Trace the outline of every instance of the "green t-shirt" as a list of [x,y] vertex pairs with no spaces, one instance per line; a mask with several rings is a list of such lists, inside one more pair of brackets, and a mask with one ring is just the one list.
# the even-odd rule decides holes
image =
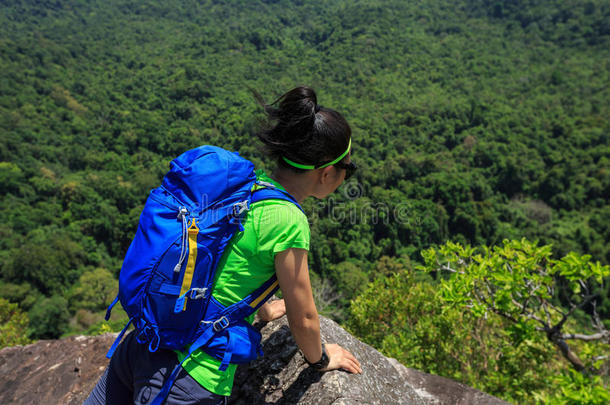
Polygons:
[[[290,248],[301,248],[309,251],[310,231],[307,219],[303,212],[291,202],[271,199],[257,202],[252,204],[243,221],[244,231],[236,234],[227,246],[225,252],[218,265],[213,297],[226,306],[241,300],[269,279],[275,271],[274,260],[275,254]],[[184,362],[183,367],[196,381],[208,390],[219,395],[230,396],[235,373],[237,366],[232,364],[223,372],[218,370],[220,361],[199,350]],[[261,170],[256,170],[257,179],[271,183],[280,189],[285,190],[281,185],[270,178]],[[178,352],[179,362],[187,354]],[[252,323],[253,315],[248,320]]]

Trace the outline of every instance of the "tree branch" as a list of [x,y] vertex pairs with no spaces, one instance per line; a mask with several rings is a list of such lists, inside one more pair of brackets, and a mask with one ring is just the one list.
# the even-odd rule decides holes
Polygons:
[[532,312],[533,313],[527,313],[527,312],[523,305],[518,302],[514,299],[512,299],[513,304],[517,306],[527,318],[534,320],[540,323],[543,327],[548,328],[550,326]]
[[571,309],[566,313],[562,313],[562,318],[557,325],[554,326],[553,329],[556,329],[557,332],[559,332],[568,318],[568,317],[572,315],[576,309],[579,309],[583,307],[587,304],[594,298],[595,298],[595,295],[588,295],[583,301],[583,302],[578,305],[573,305]]
[[453,269],[448,265],[441,265],[439,262],[437,271],[442,270],[447,271],[452,273],[465,274],[463,271],[458,271]]
[[563,340],[559,334],[554,333],[553,329],[547,331],[547,336],[552,343],[558,348],[566,360],[568,360],[574,368],[578,371],[583,371],[585,368],[584,363],[580,359],[571,349],[565,340]]
[[570,339],[588,341],[603,340],[607,340],[610,344],[610,331],[602,331],[604,332],[597,333],[590,335],[576,333],[568,334],[560,334],[560,338],[565,340]]
[[547,303],[545,302],[541,302],[541,306],[543,309],[546,315],[547,321],[549,325],[552,324],[552,319],[549,311],[547,307]]
[[515,323],[518,323],[518,320],[510,315],[505,313],[504,312],[499,310],[493,305],[483,298],[477,297],[478,298],[487,306],[487,308],[498,315],[503,317]]

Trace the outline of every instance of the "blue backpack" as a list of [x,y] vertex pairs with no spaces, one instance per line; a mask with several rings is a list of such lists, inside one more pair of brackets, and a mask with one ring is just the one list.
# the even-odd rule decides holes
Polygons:
[[[147,345],[152,353],[159,348],[183,351],[190,344],[187,358],[199,348],[221,361],[220,370],[225,370],[230,363],[238,364],[248,362],[262,354],[260,333],[244,319],[253,313],[278,290],[278,282],[275,275],[244,299],[226,308],[212,297],[212,293],[216,267],[229,241],[237,231],[243,231],[241,220],[253,202],[271,198],[290,201],[302,209],[292,196],[270,184],[257,180],[252,163],[238,155],[214,146],[202,146],[186,152],[173,160],[161,186],[152,190],[143,209],[136,234],[126,254],[119,276],[119,293],[105,315],[108,321],[112,307],[120,300],[130,319],[108,352],[107,357],[111,357],[130,324],[134,324],[138,342]],[[181,367],[181,362],[167,379],[161,391],[151,404],[159,405],[164,401]]]

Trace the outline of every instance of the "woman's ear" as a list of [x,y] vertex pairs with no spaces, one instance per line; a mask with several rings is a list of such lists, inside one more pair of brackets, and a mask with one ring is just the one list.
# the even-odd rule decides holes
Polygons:
[[334,176],[335,172],[335,171],[333,166],[329,166],[318,170],[320,170],[319,179],[320,184],[326,185],[327,183],[336,181],[335,180]]

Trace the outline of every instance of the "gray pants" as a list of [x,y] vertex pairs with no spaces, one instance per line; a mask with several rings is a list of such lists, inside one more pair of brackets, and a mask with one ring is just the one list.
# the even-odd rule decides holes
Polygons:
[[[137,343],[135,334],[131,332],[126,337],[114,353],[109,365],[89,396],[85,401],[83,405],[143,405],[151,402],[162,388],[165,376],[169,374],[178,363],[177,355],[172,351],[160,349],[153,353],[148,352],[147,345]],[[217,405],[226,404],[228,397],[215,394],[207,390],[194,380],[186,371],[182,370],[176,379],[165,402],[166,405]]]

